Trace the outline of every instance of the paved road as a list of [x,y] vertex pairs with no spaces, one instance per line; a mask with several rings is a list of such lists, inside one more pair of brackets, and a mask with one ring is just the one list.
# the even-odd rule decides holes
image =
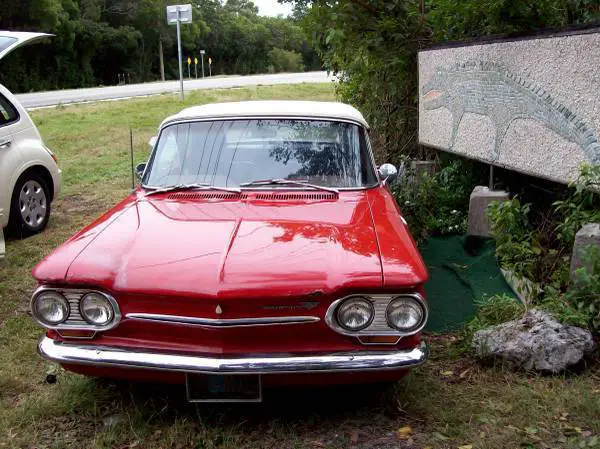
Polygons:
[[[18,99],[25,108],[31,108],[73,103],[115,99],[158,94],[179,91],[179,81],[166,81],[149,83],[69,90],[61,90],[17,95]],[[202,89],[240,87],[245,86],[306,83],[321,83],[330,82],[333,78],[328,76],[326,72],[306,72],[302,73],[218,77],[184,81],[184,91]]]

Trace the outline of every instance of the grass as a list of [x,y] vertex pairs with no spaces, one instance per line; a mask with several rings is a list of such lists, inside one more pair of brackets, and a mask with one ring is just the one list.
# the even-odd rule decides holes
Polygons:
[[[47,144],[57,152],[64,175],[64,191],[55,204],[49,227],[43,234],[21,241],[7,241],[8,261],[0,271],[0,447],[73,448],[188,448],[237,448],[244,447],[311,448],[464,447],[485,448],[551,447],[596,447],[600,430],[600,369],[596,363],[581,374],[571,374],[560,377],[537,377],[508,371],[502,367],[480,367],[462,353],[455,335],[431,336],[432,359],[397,385],[387,389],[368,387],[268,391],[263,405],[206,406],[185,403],[182,387],[137,385],[89,379],[63,371],[36,355],[36,342],[42,332],[28,316],[28,300],[34,284],[29,273],[35,263],[65,239],[127,194],[130,189],[129,127],[133,128],[136,163],[147,158],[147,141],[164,117],[183,108],[175,95],[38,110],[32,114]],[[195,92],[189,95],[186,104],[247,99],[287,98],[328,100],[334,98],[331,85],[309,85],[262,87]],[[56,375],[57,383],[45,382],[47,374]]]

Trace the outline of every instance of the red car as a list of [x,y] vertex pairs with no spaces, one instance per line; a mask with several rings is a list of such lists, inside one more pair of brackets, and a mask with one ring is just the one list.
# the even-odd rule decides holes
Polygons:
[[272,101],[213,104],[188,108],[162,122],[148,162],[137,167],[142,183],[132,194],[42,260],[32,272],[39,285],[32,298],[32,315],[47,331],[38,346],[42,355],[71,371],[93,376],[185,383],[190,401],[260,401],[263,386],[301,384],[376,382],[397,380],[427,358],[427,348],[420,335],[429,314],[423,289],[428,273],[398,208],[386,185],[397,173],[390,163],[376,169],[369,142],[367,122],[355,108],[341,103]]

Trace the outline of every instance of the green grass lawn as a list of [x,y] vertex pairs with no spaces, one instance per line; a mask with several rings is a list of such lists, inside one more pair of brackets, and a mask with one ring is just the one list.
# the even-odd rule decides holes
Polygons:
[[[195,405],[186,403],[182,387],[152,386],[94,380],[65,372],[36,355],[36,342],[42,331],[29,316],[28,303],[34,284],[29,272],[36,262],[69,236],[130,192],[129,128],[133,129],[136,162],[144,161],[148,154],[147,143],[162,119],[183,107],[175,94],[156,97],[37,110],[32,115],[48,145],[56,151],[64,176],[63,192],[53,205],[53,213],[48,229],[40,235],[21,241],[7,241],[8,260],[0,270],[0,447],[73,448],[115,447],[120,448],[235,448],[244,447],[287,448],[393,448],[456,447],[491,448],[600,447],[600,368],[597,363],[582,373],[556,377],[538,377],[509,372],[501,367],[479,367],[468,356],[460,355],[455,335],[432,337],[432,356],[429,362],[393,388],[354,387],[267,392],[264,404],[255,405]],[[252,99],[305,99],[330,100],[334,98],[332,85],[303,85],[200,91],[189,94],[184,105]],[[45,381],[47,374],[56,374],[57,382],[51,385]]]

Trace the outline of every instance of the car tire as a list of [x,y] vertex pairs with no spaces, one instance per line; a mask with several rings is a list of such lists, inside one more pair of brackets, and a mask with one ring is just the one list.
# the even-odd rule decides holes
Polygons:
[[24,238],[40,232],[45,228],[49,220],[50,212],[50,196],[48,188],[43,178],[35,172],[24,173],[17,181],[12,194],[8,229],[9,234],[17,238]]

